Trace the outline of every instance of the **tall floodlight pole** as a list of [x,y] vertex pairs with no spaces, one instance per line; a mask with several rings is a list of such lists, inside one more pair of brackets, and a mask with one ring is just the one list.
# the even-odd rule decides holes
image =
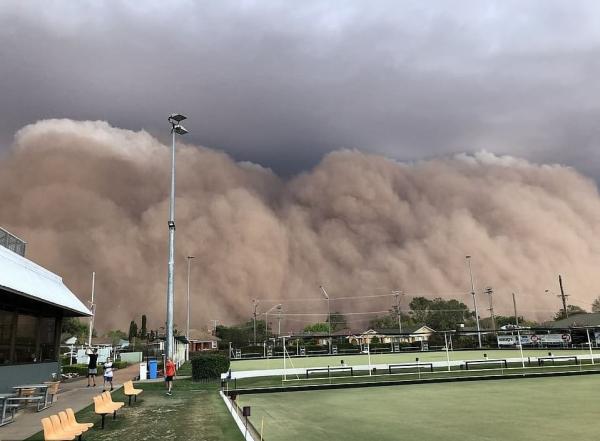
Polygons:
[[95,272],[93,272],[92,275],[92,285],[91,296],[90,309],[92,313],[89,324],[88,345],[88,347],[91,346],[92,337],[93,329],[95,314],[94,293],[95,289]]
[[320,288],[324,296],[327,301],[328,309],[328,321],[329,327],[328,325],[329,345],[329,353],[331,354],[332,349],[331,330],[331,321],[330,302],[330,298],[327,293],[324,287],[320,285]]
[[186,349],[186,360],[189,360],[189,350],[190,328],[190,278],[191,260],[195,258],[195,256],[187,256],[187,310],[186,333],[186,338],[188,342]]
[[473,299],[476,321],[479,348],[482,349],[482,344],[480,328],[479,317],[478,309],[476,300],[474,284],[471,265],[471,256],[467,254],[466,259],[468,263],[471,285],[471,292]]
[[189,132],[181,125],[181,121],[185,120],[186,116],[176,113],[174,113],[169,116],[168,120],[171,125],[172,141],[171,164],[171,181],[170,202],[168,228],[169,230],[169,249],[168,272],[167,295],[167,325],[165,343],[165,356],[172,359],[173,357],[173,325],[174,281],[174,274],[175,222],[175,142],[176,134],[183,135]]

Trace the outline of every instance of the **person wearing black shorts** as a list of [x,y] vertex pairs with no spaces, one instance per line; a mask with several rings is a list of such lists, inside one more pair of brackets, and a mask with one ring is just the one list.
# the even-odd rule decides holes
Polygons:
[[95,349],[88,350],[87,354],[89,358],[88,365],[88,372],[87,376],[88,378],[88,382],[87,387],[90,387],[90,378],[93,383],[93,387],[97,386],[96,385],[95,378],[97,374],[97,362],[98,356],[96,347]]

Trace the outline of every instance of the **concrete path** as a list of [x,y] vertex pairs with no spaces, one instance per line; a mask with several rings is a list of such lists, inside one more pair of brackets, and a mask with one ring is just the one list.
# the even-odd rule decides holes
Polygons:
[[[92,397],[99,394],[103,391],[103,377],[96,377],[96,387],[87,387],[87,380],[84,378],[67,383],[62,383],[59,392],[53,405],[47,409],[37,413],[31,405],[25,410],[19,411],[16,415],[14,422],[0,428],[0,440],[4,441],[23,440],[33,435],[41,430],[41,419],[57,413],[70,407],[76,412],[92,404]],[[139,365],[135,364],[126,368],[115,371],[114,375],[113,384],[115,389],[121,387],[123,382],[131,380],[139,374]]]

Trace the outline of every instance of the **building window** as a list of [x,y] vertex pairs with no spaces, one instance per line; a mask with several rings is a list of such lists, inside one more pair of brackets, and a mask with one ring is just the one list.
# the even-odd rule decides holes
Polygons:
[[6,364],[10,362],[10,355],[12,328],[13,324],[14,312],[2,310],[0,310],[0,364]]
[[56,319],[53,317],[40,317],[39,327],[40,357],[39,361],[56,361],[56,348],[55,344],[56,336]]
[[37,324],[38,320],[35,316],[23,314],[18,314],[17,321],[14,360],[17,363],[37,362],[36,345]]

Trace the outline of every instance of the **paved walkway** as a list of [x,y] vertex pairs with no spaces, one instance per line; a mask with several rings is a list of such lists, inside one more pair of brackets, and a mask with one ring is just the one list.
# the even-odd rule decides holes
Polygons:
[[[92,404],[92,398],[103,391],[103,381],[102,377],[96,377],[96,387],[87,387],[87,380],[84,378],[67,383],[62,383],[55,402],[51,407],[40,412],[35,412],[31,406],[26,410],[18,412],[14,422],[0,428],[0,440],[4,441],[23,440],[33,435],[41,430],[41,419],[59,412],[70,407],[76,412]],[[131,380],[139,374],[139,365],[135,364],[126,368],[115,371],[114,375],[113,384],[115,389],[121,387],[123,382]]]

